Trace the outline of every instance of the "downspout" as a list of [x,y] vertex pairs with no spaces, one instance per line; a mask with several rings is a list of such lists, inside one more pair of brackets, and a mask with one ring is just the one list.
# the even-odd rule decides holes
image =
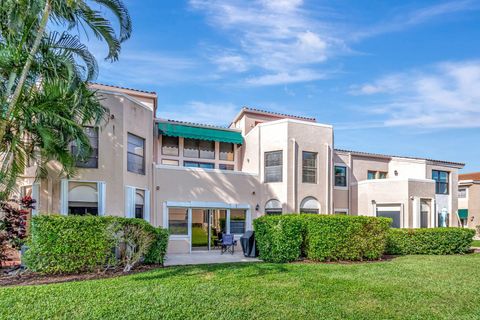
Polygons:
[[349,162],[348,177],[347,181],[348,185],[348,213],[351,214],[352,214],[351,191],[352,193],[351,186],[351,180],[353,176],[352,161],[352,156],[350,152],[349,154]]
[[[156,164],[158,160],[158,129],[156,125],[155,119],[156,107],[156,100],[155,98],[154,109],[154,117],[153,124],[154,122],[153,135],[153,152],[152,159],[153,157],[152,168],[152,178],[151,191],[150,193],[151,197],[150,201],[151,201],[150,213],[152,225],[157,226],[159,225],[157,219],[157,210],[156,205],[157,203],[156,198],[157,200],[156,179],[155,180],[156,172]],[[162,216],[166,213],[162,212]]]
[[329,194],[330,192],[330,214],[334,214],[333,201],[333,148],[329,148],[329,153],[330,157],[329,161],[330,165],[329,171],[330,183]]
[[328,214],[328,212],[330,209],[330,194],[329,190],[331,186],[330,182],[331,180],[329,174],[329,169],[330,163],[329,165],[330,159],[329,146],[326,142],[325,144],[326,150],[326,176],[325,193],[326,191],[325,198],[326,203],[325,206],[326,214]]
[[293,163],[292,170],[293,184],[292,189],[293,211],[296,212],[297,210],[297,199],[298,195],[297,192],[298,188],[297,187],[298,180],[297,175],[297,164],[298,162],[296,150],[296,139],[294,138],[289,139],[292,143],[292,151]]

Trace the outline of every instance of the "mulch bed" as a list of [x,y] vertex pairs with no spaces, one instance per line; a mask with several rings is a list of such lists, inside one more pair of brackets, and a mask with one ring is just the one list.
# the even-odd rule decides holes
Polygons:
[[11,286],[37,285],[67,282],[89,280],[103,279],[133,274],[147,271],[163,267],[160,265],[143,265],[137,267],[133,270],[131,272],[125,273],[120,269],[108,270],[104,272],[95,272],[78,274],[56,275],[43,275],[36,273],[25,271],[15,275],[6,274],[10,268],[0,268],[0,287]]

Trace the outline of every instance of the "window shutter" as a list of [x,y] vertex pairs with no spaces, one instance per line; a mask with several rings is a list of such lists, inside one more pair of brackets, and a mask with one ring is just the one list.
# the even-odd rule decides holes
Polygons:
[[105,212],[106,196],[105,192],[106,190],[106,183],[102,182],[97,182],[98,205],[98,215],[101,216],[105,216]]
[[134,218],[135,216],[135,189],[134,187],[126,186],[125,189],[125,217],[130,218]]
[[150,191],[146,189],[145,188],[144,195],[145,195],[144,202],[144,218],[147,222],[151,223],[150,218]]
[[39,192],[39,184],[33,184],[32,187],[32,199],[36,200],[35,205],[34,203],[35,209],[32,209],[32,215],[34,216],[38,214],[39,210],[40,201]]
[[62,179],[60,183],[60,214],[63,215],[67,215],[68,213],[68,179]]

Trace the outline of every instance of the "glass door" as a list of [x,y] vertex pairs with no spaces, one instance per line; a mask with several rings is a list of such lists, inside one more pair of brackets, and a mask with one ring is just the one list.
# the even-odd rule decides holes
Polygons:
[[216,249],[220,249],[220,245],[222,234],[227,232],[227,210],[223,209],[212,209],[211,212],[211,224],[210,228],[211,232],[210,241],[210,249],[212,250]]
[[191,236],[192,250],[196,251],[220,249],[220,244],[222,233],[226,233],[227,227],[227,210],[223,209],[208,209],[196,208],[192,210],[192,223]]
[[210,232],[210,209],[192,209],[192,219],[191,238],[192,250],[209,250],[210,244],[209,238]]

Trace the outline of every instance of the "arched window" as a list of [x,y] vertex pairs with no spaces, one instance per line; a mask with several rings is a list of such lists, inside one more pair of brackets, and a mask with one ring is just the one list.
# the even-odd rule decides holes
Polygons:
[[265,213],[268,215],[281,215],[282,213],[282,205],[280,201],[275,199],[270,199],[272,200],[267,201],[265,205]]
[[97,187],[96,183],[72,183],[73,187],[69,190],[68,195],[68,213],[76,215],[84,215],[89,214],[94,215],[98,215],[98,196]]
[[143,219],[144,217],[144,209],[145,203],[144,194],[144,190],[137,189],[136,191],[135,198],[135,218]]
[[305,197],[301,203],[300,208],[300,213],[319,214],[320,212],[320,205],[318,201],[318,200],[313,197]]

